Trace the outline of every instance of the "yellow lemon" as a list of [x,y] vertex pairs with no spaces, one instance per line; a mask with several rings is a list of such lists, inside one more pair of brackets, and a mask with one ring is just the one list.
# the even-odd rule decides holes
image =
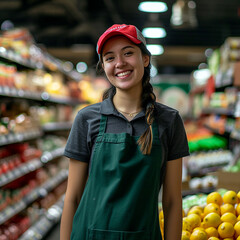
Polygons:
[[197,230],[193,232],[190,237],[190,240],[208,240],[207,233],[205,231],[201,230]]
[[240,202],[236,207],[237,216],[238,215],[240,215]]
[[228,222],[232,224],[233,225],[237,222],[237,218],[235,214],[228,212],[226,213],[224,213],[221,217],[221,221],[224,222]]
[[237,220],[238,221],[240,221],[240,215],[238,215]]
[[210,203],[215,203],[219,205],[222,205],[223,201],[222,196],[221,197],[220,193],[216,192],[213,192],[209,194],[208,195],[206,200],[208,205]]
[[185,213],[184,208],[182,211],[182,218],[185,217],[186,214]]
[[191,214],[186,217],[188,222],[189,222],[192,228],[193,229],[200,226],[201,222],[201,219],[199,215],[193,213]]
[[240,234],[236,239],[236,240],[240,240]]
[[204,217],[203,222],[205,223],[205,227],[207,228],[209,227],[213,227],[217,228],[220,224],[221,223],[221,219],[219,215],[217,213],[213,212],[208,214]]
[[233,205],[228,203],[224,204],[220,206],[221,215],[222,215],[227,212],[229,212],[235,214],[235,209]]
[[232,224],[227,222],[224,222],[220,224],[218,228],[218,232],[221,238],[227,238],[231,237],[229,238],[233,237],[234,233],[234,228]]
[[162,209],[159,213],[159,220],[164,219],[163,211]]
[[205,216],[209,213],[215,212],[216,213],[220,215],[220,208],[218,204],[214,203],[211,203],[207,204],[204,208],[204,216]]
[[202,210],[201,210],[198,208],[192,208],[188,211],[187,216],[191,214],[196,214],[200,216],[201,219],[202,215]]
[[237,194],[238,203],[240,203],[240,190]]
[[237,236],[240,236],[240,221],[239,221],[234,225],[234,229],[235,231]]
[[191,239],[187,236],[186,235],[182,235],[181,240],[189,240]]
[[182,233],[182,235],[184,235],[190,238],[191,234],[189,231],[183,230]]
[[213,237],[218,237],[219,235],[217,229],[213,227],[208,227],[210,228],[205,229],[206,234],[207,232],[208,238]]
[[205,222],[201,222],[200,227],[204,228],[205,230],[207,227]]
[[212,237],[208,238],[208,240],[219,240],[219,238],[217,237]]
[[204,231],[206,230],[202,227],[197,227],[193,229],[193,231],[200,230]]
[[227,191],[223,196],[223,201],[224,203],[228,203],[233,205],[237,203],[237,195],[235,191]]
[[225,238],[222,240],[235,240],[232,238]]
[[190,223],[188,222],[187,217],[184,217],[183,219],[182,226],[182,230],[189,231],[187,232],[192,232],[192,228]]

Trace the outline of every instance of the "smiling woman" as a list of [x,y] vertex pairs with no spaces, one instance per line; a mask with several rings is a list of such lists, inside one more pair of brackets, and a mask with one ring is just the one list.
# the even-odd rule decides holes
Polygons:
[[110,240],[114,239],[137,240],[161,240],[162,236],[159,224],[158,211],[158,194],[163,184],[164,235],[166,239],[180,240],[182,219],[181,184],[182,157],[189,155],[186,135],[181,118],[176,110],[156,102],[156,98],[150,81],[150,59],[151,55],[146,46],[145,39],[141,33],[134,25],[122,25],[114,25],[105,31],[98,41],[97,50],[99,57],[99,62],[112,86],[103,94],[103,101],[80,110],[74,122],[65,150],[65,156],[70,158],[68,183],[61,224],[61,240]]

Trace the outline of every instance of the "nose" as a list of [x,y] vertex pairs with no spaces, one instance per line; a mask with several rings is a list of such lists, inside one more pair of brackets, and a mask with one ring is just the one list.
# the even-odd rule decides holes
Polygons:
[[121,56],[120,55],[117,59],[116,63],[116,67],[119,68],[120,68],[126,65],[126,63],[123,57]]

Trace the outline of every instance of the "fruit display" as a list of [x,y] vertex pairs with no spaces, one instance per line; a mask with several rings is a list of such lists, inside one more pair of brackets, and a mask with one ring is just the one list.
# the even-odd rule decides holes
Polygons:
[[[231,190],[219,189],[219,191],[212,192],[207,195],[191,196],[186,197],[186,199],[183,199],[183,208],[182,235],[182,240],[240,240],[240,190],[238,193]],[[163,234],[164,220],[163,209],[160,209],[159,215],[160,229]]]

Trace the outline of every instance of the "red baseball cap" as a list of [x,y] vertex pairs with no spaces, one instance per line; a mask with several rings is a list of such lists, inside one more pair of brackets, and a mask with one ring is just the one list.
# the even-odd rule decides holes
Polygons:
[[[96,49],[98,54],[101,54],[102,49],[105,42],[110,38],[114,36],[121,35],[125,36],[126,37],[131,41],[136,44],[138,44],[143,43],[146,48],[146,41],[144,37],[139,29],[133,25],[119,24],[114,24],[114,25],[107,29],[100,37],[97,43],[97,49]],[[150,56],[151,55],[147,48],[146,49]]]

